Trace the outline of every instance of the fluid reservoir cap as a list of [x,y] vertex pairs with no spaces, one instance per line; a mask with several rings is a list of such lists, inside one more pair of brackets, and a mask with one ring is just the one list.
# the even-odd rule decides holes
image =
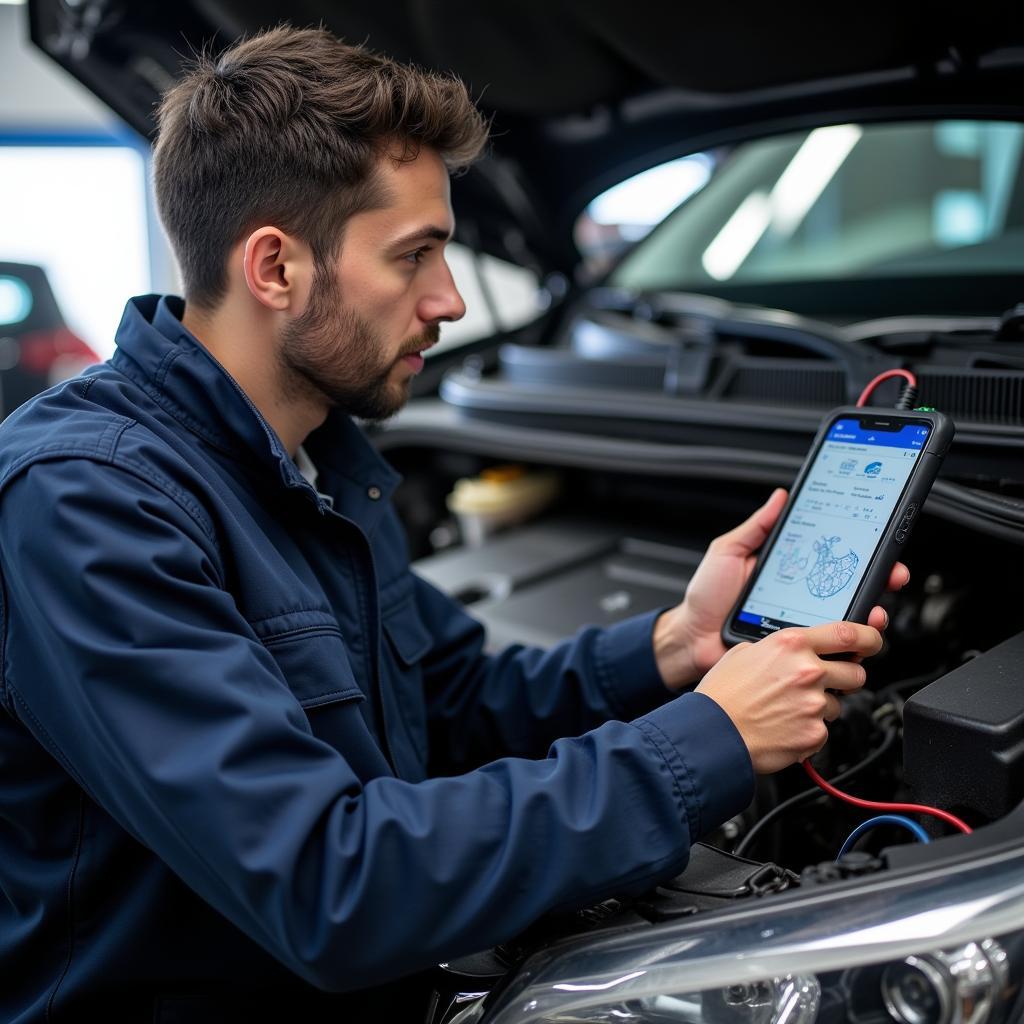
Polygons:
[[507,464],[499,466],[490,467],[481,471],[479,479],[488,483],[501,484],[520,479],[526,475],[525,467],[515,464]]
[[457,518],[465,541],[471,546],[478,546],[491,534],[501,529],[523,522],[542,511],[556,498],[559,488],[559,477],[552,471],[529,471],[521,466],[499,466],[483,471],[478,477],[459,479],[446,500],[448,508]]
[[526,471],[522,466],[499,466],[482,472],[479,477],[459,479],[447,499],[448,508],[456,514],[483,514],[503,512],[520,512],[527,514],[542,507],[556,495],[558,487],[558,478],[552,471]]

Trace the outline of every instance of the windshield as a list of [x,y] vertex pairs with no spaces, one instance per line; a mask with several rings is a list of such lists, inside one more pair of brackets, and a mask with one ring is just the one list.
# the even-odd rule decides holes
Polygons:
[[941,121],[878,125],[845,124],[757,140],[737,146],[719,166],[705,188],[683,204],[625,258],[611,276],[611,284],[635,290],[697,290],[722,284],[1024,272],[1024,181],[1021,173],[1023,125],[999,122]]

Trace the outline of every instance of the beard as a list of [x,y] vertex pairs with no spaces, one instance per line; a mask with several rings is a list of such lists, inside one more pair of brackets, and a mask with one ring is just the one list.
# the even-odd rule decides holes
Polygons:
[[410,373],[400,380],[392,380],[392,372],[403,356],[415,353],[436,342],[440,332],[438,324],[429,325],[421,334],[405,340],[397,358],[388,357],[386,339],[371,323],[343,304],[334,287],[326,281],[316,281],[306,309],[284,328],[279,354],[286,397],[317,395],[344,412],[364,420],[379,421],[393,416],[408,401],[412,378]]

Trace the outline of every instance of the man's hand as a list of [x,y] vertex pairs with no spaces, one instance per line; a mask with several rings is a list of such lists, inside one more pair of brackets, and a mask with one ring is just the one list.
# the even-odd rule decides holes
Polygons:
[[[774,491],[766,503],[741,524],[712,542],[688,586],[682,603],[660,616],[654,628],[654,649],[656,661],[663,680],[669,689],[678,690],[698,680],[713,667],[726,652],[720,633],[726,617],[732,609],[756,562],[756,554],[778,519],[787,497],[787,492],[780,488]],[[898,563],[893,567],[888,586],[888,590],[899,590],[909,582],[910,572],[904,564]],[[889,620],[884,608],[876,606],[868,617],[868,625],[883,631]]]
[[[696,689],[712,699],[729,715],[749,750],[755,773],[772,773],[819,751],[829,737],[824,723],[839,716],[839,698],[829,690],[845,693],[861,688],[867,675],[859,660],[877,653],[883,641],[880,632],[873,627],[849,622],[839,622],[806,628],[786,628],[753,644],[741,643],[725,654]],[[822,654],[853,654],[854,660],[822,660]]]

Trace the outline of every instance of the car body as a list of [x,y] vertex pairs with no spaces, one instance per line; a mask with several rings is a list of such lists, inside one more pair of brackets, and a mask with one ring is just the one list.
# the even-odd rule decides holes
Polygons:
[[[180,69],[182,42],[224,41],[286,15],[296,22],[320,20],[343,36],[466,77],[496,124],[492,154],[453,185],[460,238],[482,252],[532,268],[539,282],[540,313],[525,326],[440,352],[419,378],[415,400],[373,437],[406,479],[398,498],[419,572],[460,597],[489,626],[492,643],[548,643],[588,622],[606,623],[677,600],[709,539],[750,510],[773,484],[790,484],[827,409],[853,402],[877,373],[896,366],[915,372],[923,401],[954,417],[957,436],[905,553],[915,578],[889,606],[893,625],[866,692],[848,703],[818,764],[826,776],[851,776],[860,795],[932,803],[964,816],[975,831],[962,837],[934,827],[927,845],[894,834],[833,865],[841,841],[864,816],[818,795],[796,768],[760,783],[753,807],[698,847],[686,873],[669,886],[540,923],[513,944],[446,968],[435,1011],[446,1022],[665,1021],[750,1024],[1006,1024],[1024,1019],[1020,985],[1024,972],[1024,617],[1024,256],[1019,255],[1024,204],[1024,26],[1018,13],[996,4],[954,13],[894,8],[835,21],[836,11],[669,9],[668,5],[411,3],[276,5],[211,0],[150,12],[115,3],[31,2],[32,38],[144,134],[152,131],[152,100]],[[596,194],[637,172],[694,152],[717,154],[708,184],[597,278],[582,265],[572,227]],[[849,216],[825,200],[842,185]],[[875,392],[878,406],[895,402],[896,385]],[[820,177],[792,182],[800,162]]]

